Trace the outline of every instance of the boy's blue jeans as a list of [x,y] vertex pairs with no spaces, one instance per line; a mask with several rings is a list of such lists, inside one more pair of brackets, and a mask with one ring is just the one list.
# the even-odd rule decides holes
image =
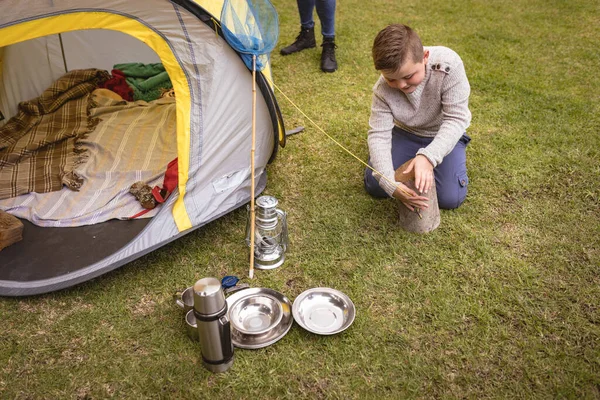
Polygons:
[[301,21],[301,26],[304,28],[313,28],[315,24],[313,18],[313,13],[315,6],[321,25],[321,31],[324,38],[333,39],[335,35],[335,31],[334,27],[335,21],[335,16],[336,0],[297,0],[298,7]]
[[[453,149],[434,170],[438,200],[438,204],[441,209],[456,209],[464,202],[467,194],[468,180],[466,164],[466,148],[471,138],[464,134]],[[434,139],[420,137],[395,127],[392,133],[392,157],[394,169],[398,168],[404,163],[415,156],[419,149],[427,146]],[[378,181],[373,177],[371,169],[366,168],[364,177],[365,189],[370,195],[380,198],[390,198],[387,194],[379,185]]]

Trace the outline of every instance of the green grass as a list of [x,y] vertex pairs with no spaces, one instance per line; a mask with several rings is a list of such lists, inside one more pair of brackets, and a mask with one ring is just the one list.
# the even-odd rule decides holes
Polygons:
[[183,317],[172,301],[172,292],[205,276],[246,275],[248,266],[243,238],[246,214],[242,208],[175,242],[100,278],[64,291],[36,297],[0,299],[0,398],[34,399],[91,398],[292,398],[473,398],[600,398],[600,95],[599,6],[591,0],[431,1],[351,0],[338,2],[337,29],[339,71],[331,75],[319,72],[320,48],[284,58],[277,51],[295,38],[299,27],[295,2],[276,0],[281,26],[280,42],[272,58],[275,81],[315,122],[363,160],[368,156],[366,140],[372,86],[377,78],[369,56],[374,35],[388,23],[405,22],[417,30],[426,44],[453,47],[463,58],[471,84],[472,141],[468,150],[469,196],[460,210],[442,212],[442,226],[427,236],[408,235],[397,226],[394,202],[373,200],[362,189],[363,167],[320,133],[281,96],[277,96],[289,129],[303,124],[307,131],[292,137],[269,169],[267,193],[276,196],[289,215],[291,245],[284,266],[272,271],[258,271],[252,286],[273,288],[293,299],[304,290],[316,286],[330,286],[346,292],[357,305],[357,318],[349,331],[330,337],[315,336],[295,325],[280,342],[261,350],[236,350],[235,364],[228,373],[213,375],[201,367],[199,345],[186,338]]

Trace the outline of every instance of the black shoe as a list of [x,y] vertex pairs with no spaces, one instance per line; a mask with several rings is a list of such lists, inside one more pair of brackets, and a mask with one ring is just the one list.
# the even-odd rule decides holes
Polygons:
[[321,68],[323,72],[335,72],[338,67],[335,54],[335,50],[337,47],[335,44],[334,39],[324,39],[322,45],[323,51],[322,49],[321,62]]
[[291,54],[301,51],[305,49],[312,48],[316,47],[316,43],[314,31],[314,27],[312,28],[302,28],[294,43],[287,47],[281,49],[280,54],[285,56]]

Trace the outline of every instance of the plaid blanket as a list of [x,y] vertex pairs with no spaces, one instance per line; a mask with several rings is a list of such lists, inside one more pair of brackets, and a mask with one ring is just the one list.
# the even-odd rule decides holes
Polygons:
[[60,190],[63,184],[74,190],[79,190],[82,181],[73,170],[76,165],[85,161],[86,153],[78,148],[78,140],[93,130],[99,119],[89,117],[89,111],[92,105],[90,94],[101,82],[109,78],[109,74],[105,71],[93,69],[71,71],[59,79],[38,98],[20,103],[18,107],[18,114],[9,120],[0,130],[0,199],[12,197],[31,192],[43,193]]
[[[39,226],[50,227],[68,227],[94,224],[116,218],[125,219],[138,213],[142,208],[139,202],[128,191],[134,182],[143,181],[150,186],[161,185],[169,162],[177,156],[176,129],[176,99],[171,97],[159,99],[148,103],[144,101],[128,102],[114,98],[114,93],[104,89],[97,89],[91,95],[94,105],[90,112],[91,118],[101,118],[94,131],[78,142],[85,149],[89,157],[85,163],[77,166],[75,171],[85,182],[79,191],[74,191],[64,187],[61,190],[49,193],[31,193],[7,199],[0,200],[0,209],[20,218],[26,219]],[[154,217],[163,207],[154,208],[142,218]]]

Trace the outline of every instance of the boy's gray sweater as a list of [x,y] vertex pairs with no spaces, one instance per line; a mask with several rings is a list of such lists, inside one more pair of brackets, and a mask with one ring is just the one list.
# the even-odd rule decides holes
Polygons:
[[402,129],[423,137],[431,137],[435,139],[426,147],[421,149],[416,153],[426,156],[434,167],[441,163],[444,157],[451,152],[472,120],[468,105],[470,87],[461,58],[452,50],[445,47],[424,47],[430,52],[423,82],[412,93],[406,94],[397,89],[391,88],[381,76],[373,88],[373,100],[369,123],[368,142],[371,163],[374,169],[385,175],[391,182],[374,173],[381,186],[391,197],[397,187],[394,183],[394,167],[392,163],[391,146],[392,130],[395,124]]

